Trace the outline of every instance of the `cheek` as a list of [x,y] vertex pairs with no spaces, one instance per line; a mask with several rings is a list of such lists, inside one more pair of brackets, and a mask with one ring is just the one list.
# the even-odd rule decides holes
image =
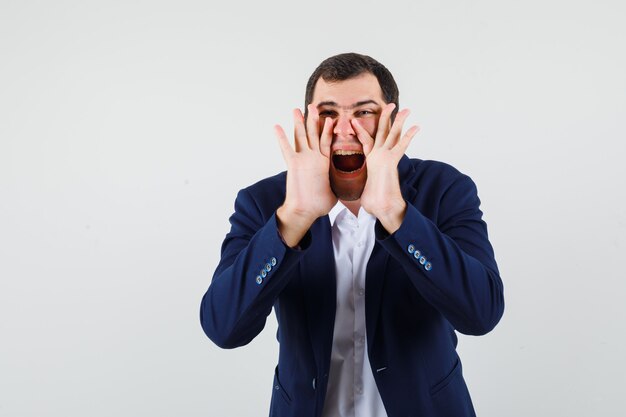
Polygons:
[[375,137],[378,125],[378,119],[376,118],[364,118],[359,120],[360,123],[372,138],[374,138]]

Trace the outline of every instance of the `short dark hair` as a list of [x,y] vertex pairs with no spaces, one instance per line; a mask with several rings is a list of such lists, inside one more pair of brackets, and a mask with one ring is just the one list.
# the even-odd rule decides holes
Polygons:
[[364,73],[372,73],[377,79],[381,88],[384,100],[388,103],[395,103],[396,107],[392,113],[391,120],[394,120],[399,108],[399,93],[397,85],[390,71],[383,65],[374,59],[368,56],[355,53],[344,53],[327,58],[319,64],[310,77],[307,83],[305,95],[305,118],[308,113],[307,107],[312,101],[316,84],[320,77],[326,82],[342,81],[356,77]]

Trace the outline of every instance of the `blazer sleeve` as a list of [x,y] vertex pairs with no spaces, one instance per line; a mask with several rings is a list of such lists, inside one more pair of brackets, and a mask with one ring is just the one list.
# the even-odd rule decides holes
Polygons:
[[310,244],[310,233],[306,235],[300,243],[300,250],[294,250],[285,245],[279,235],[274,211],[268,218],[260,208],[249,191],[245,189],[238,193],[235,203],[235,213],[230,217],[231,228],[222,245],[221,258],[210,285],[201,302],[200,319],[202,327],[207,336],[218,346],[224,348],[233,348],[247,344],[262,330],[273,305],[281,291],[288,284],[290,272]]
[[454,328],[464,334],[482,335],[492,330],[499,321],[504,311],[503,285],[488,237],[486,224],[482,219],[482,213],[479,208],[480,202],[474,182],[467,176],[463,175],[455,180],[442,194],[436,224],[408,201],[406,214],[401,227],[390,236],[378,221],[375,228],[378,241],[403,267],[413,284],[427,301],[444,315]]

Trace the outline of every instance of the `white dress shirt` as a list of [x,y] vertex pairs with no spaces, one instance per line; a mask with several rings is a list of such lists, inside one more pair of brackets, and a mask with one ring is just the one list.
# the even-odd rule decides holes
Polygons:
[[331,223],[337,285],[337,300],[329,378],[322,417],[386,417],[387,415],[374,379],[367,353],[367,346],[365,316],[365,289],[366,267],[375,244],[374,229],[376,219],[361,207],[357,217],[339,201],[328,215]]

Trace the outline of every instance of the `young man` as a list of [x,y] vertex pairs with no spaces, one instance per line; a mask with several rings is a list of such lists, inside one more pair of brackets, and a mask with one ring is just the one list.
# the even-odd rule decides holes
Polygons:
[[200,315],[204,331],[219,347],[232,348],[248,344],[262,329],[273,306],[278,320],[279,359],[274,378],[270,415],[302,417],[371,416],[443,416],[458,417],[475,415],[456,351],[456,332],[475,335],[487,334],[498,322],[504,310],[503,288],[479,205],[476,187],[469,177],[440,162],[410,159],[403,154],[418,129],[415,125],[401,134],[409,110],[398,111],[398,89],[388,69],[368,56],[350,53],[335,56],[323,61],[308,80],[305,103],[306,113],[294,110],[295,139],[293,148],[280,125],[275,129],[288,171],[262,181],[238,192],[230,230],[223,243],[221,260],[202,302]]

